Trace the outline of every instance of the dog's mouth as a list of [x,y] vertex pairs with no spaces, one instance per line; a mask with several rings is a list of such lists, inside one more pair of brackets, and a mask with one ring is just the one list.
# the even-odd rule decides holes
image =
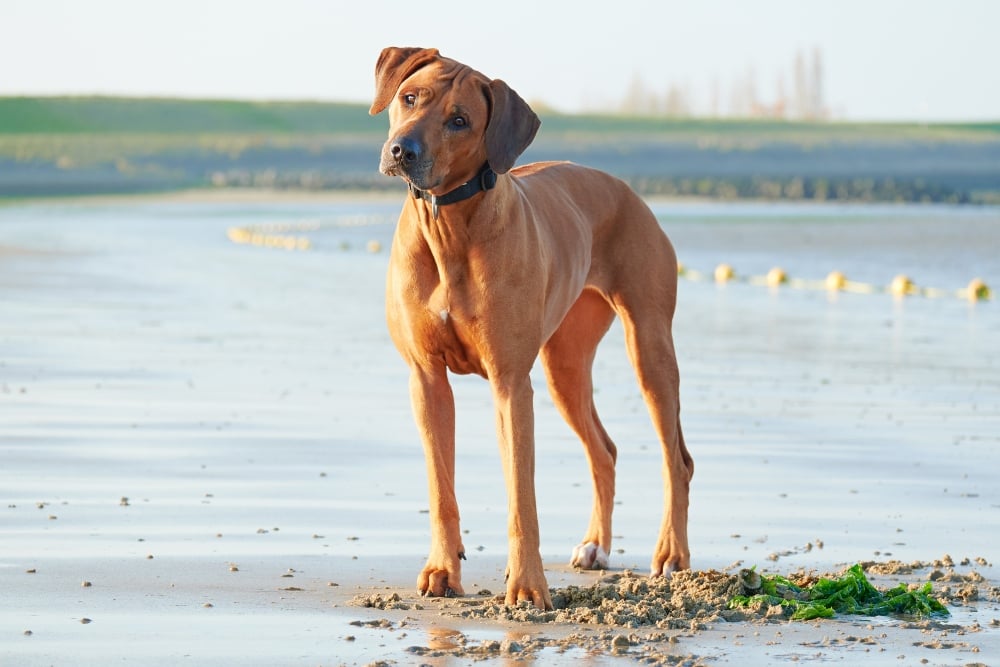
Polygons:
[[421,190],[430,190],[440,182],[431,177],[433,162],[429,160],[409,164],[405,164],[383,151],[380,167],[380,171],[385,175],[394,177],[398,176],[410,185]]

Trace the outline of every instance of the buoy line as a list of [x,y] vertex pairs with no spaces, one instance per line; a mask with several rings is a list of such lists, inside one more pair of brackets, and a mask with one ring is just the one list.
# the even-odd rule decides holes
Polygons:
[[[775,288],[782,287],[863,294],[888,293],[898,297],[909,296],[920,296],[931,298],[957,297],[971,301],[992,300],[993,290],[980,278],[973,278],[964,289],[947,289],[919,286],[911,278],[902,274],[896,275],[888,285],[882,286],[850,280],[840,271],[832,271],[822,280],[813,280],[790,277],[781,267],[775,266],[764,276],[742,276],[728,263],[720,263],[710,277],[715,283],[744,282],[753,285]],[[318,219],[300,222],[274,223],[230,227],[227,231],[228,239],[234,243],[289,250],[306,251],[312,249],[312,241],[303,233],[318,231],[322,225]],[[706,281],[710,278],[703,273],[678,263],[678,275],[692,281]],[[381,243],[376,240],[369,240],[366,247],[370,253],[381,252]],[[339,226],[364,226],[363,222],[352,220]]]
[[774,267],[764,276],[741,276],[730,264],[720,263],[710,277],[703,273],[686,267],[682,264],[678,264],[678,275],[692,281],[705,281],[712,280],[720,285],[730,282],[745,282],[749,284],[776,288],[784,286],[796,289],[807,289],[864,294],[887,293],[898,297],[911,296],[921,296],[929,298],[955,297],[972,301],[981,301],[993,299],[992,289],[980,278],[974,278],[964,288],[954,289],[947,289],[919,286],[909,277],[903,274],[896,275],[889,284],[884,286],[848,280],[841,271],[832,271],[822,280],[815,280],[792,278],[780,267]]
[[244,244],[289,250],[310,250],[311,242],[308,237],[299,235],[268,233],[249,227],[230,227],[227,231],[227,235],[230,241],[237,244]]
[[[317,231],[323,226],[350,227],[366,226],[372,223],[366,218],[355,217],[335,225],[325,225],[318,220],[280,223],[270,223],[228,227],[227,236],[232,243],[280,249],[291,251],[307,251],[312,249],[312,240],[304,233]],[[381,242],[374,240],[369,240],[366,247],[369,252],[376,253],[381,251]]]

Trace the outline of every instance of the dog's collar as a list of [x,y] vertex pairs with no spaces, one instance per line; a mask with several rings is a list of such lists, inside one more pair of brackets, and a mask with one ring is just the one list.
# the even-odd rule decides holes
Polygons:
[[410,193],[416,199],[421,199],[430,203],[432,208],[432,216],[437,219],[439,211],[439,206],[460,202],[470,198],[480,192],[488,191],[496,185],[497,176],[487,161],[482,167],[475,177],[443,195],[437,196],[416,188],[413,184],[409,184]]

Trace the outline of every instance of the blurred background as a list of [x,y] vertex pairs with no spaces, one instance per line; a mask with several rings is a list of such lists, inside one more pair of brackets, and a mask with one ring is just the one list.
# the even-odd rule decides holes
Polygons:
[[721,199],[978,203],[1000,202],[1000,92],[995,71],[1000,49],[992,31],[1000,22],[1000,5],[985,0],[810,3],[782,0],[732,2],[500,3],[342,3],[296,0],[280,3],[178,0],[173,2],[6,0],[0,10],[0,197],[164,191],[192,188],[246,188],[325,190],[399,188],[399,183],[377,174],[377,153],[386,130],[386,118],[367,116],[376,57],[388,45],[431,46],[515,87],[543,117],[543,129],[523,160],[569,159],[607,170],[627,180],[643,194]]

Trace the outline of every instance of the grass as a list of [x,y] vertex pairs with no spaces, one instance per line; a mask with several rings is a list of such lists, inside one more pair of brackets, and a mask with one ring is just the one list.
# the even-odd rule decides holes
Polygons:
[[0,135],[135,134],[278,134],[332,134],[343,135],[385,133],[386,120],[371,120],[364,105],[312,102],[264,102],[217,100],[194,100],[159,98],[73,97],[0,97]]
[[[102,134],[125,133],[160,134],[229,134],[384,135],[387,125],[386,115],[370,118],[366,105],[328,102],[265,102],[226,100],[96,97],[0,97],[0,135],[25,134]],[[902,140],[947,141],[1000,141],[1000,123],[952,124],[805,122],[763,119],[687,119],[599,114],[562,114],[542,110],[543,131],[539,138],[563,139],[569,137],[605,138],[642,137],[647,140],[690,140],[752,138],[758,141],[781,140],[800,142]]]

